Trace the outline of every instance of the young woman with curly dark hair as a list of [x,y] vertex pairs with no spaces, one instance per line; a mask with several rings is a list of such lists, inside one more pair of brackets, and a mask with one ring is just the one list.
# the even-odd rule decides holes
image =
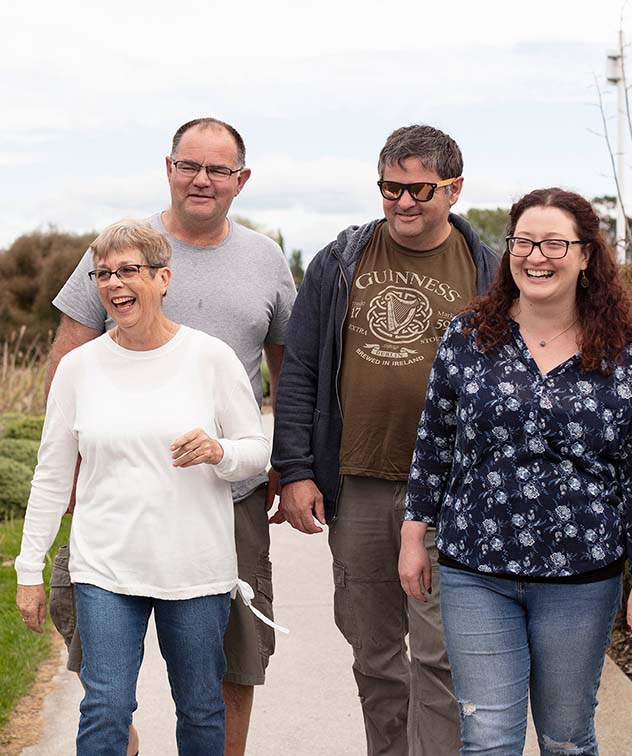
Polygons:
[[598,754],[593,722],[597,690],[612,624],[621,600],[621,575],[627,554],[632,557],[632,306],[591,204],[576,194],[555,188],[530,192],[512,206],[505,254],[491,292],[450,323],[434,363],[410,473],[400,559],[400,579],[408,595],[423,601],[433,578],[423,539],[428,526],[436,524],[440,567],[442,616],[457,699],[461,708],[462,754],[515,756],[523,752],[529,691],[541,754],[573,753]]

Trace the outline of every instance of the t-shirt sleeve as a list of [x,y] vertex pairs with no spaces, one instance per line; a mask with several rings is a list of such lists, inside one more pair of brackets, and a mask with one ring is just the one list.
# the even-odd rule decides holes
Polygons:
[[296,289],[293,278],[286,260],[283,255],[278,265],[277,288],[275,305],[273,314],[265,341],[274,344],[284,344],[287,327],[296,295]]
[[71,275],[53,301],[53,305],[60,311],[83,325],[103,332],[106,318],[106,313],[100,301],[97,288],[89,279],[88,272],[94,268],[92,254],[88,249]]

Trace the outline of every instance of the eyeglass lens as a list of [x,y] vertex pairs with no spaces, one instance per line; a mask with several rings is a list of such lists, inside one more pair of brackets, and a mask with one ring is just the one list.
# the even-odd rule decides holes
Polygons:
[[235,172],[236,172],[225,166],[203,165],[190,161],[174,161],[177,171],[186,176],[190,176],[191,177],[197,175],[202,168],[205,168],[207,174],[210,178],[221,179],[228,178]]
[[392,200],[396,200],[400,198],[405,190],[408,190],[411,195],[415,200],[423,202],[432,199],[435,187],[431,182],[419,182],[411,184],[402,184],[398,182],[390,181],[382,181],[380,186],[382,194],[386,199]]
[[131,280],[139,275],[141,266],[130,265],[126,266],[123,266],[114,271],[102,268],[95,271],[94,277],[98,286],[104,286],[108,284],[112,275],[116,275],[120,280],[125,281]]
[[552,239],[535,242],[531,240],[522,238],[513,238],[509,239],[509,251],[516,256],[526,256],[530,255],[534,248],[538,246],[544,256],[550,258],[557,258],[564,257],[567,252],[569,243],[565,240]]

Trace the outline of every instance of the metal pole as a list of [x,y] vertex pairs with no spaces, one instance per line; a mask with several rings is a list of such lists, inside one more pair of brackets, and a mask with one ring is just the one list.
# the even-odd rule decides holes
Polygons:
[[619,30],[619,75],[617,85],[618,94],[617,98],[618,116],[617,170],[618,174],[619,190],[617,205],[616,230],[617,260],[622,264],[626,264],[626,232],[623,202],[624,194],[624,181],[625,163],[624,158],[625,150],[624,146],[625,132],[625,83],[623,73],[623,31]]
[[626,262],[626,232],[623,202],[624,194],[624,173],[625,169],[624,158],[625,118],[625,82],[623,74],[623,31],[619,30],[619,48],[616,52],[608,54],[608,69],[607,76],[608,82],[617,85],[617,124],[616,179],[617,185],[616,210],[616,237],[615,241],[618,261],[623,264]]

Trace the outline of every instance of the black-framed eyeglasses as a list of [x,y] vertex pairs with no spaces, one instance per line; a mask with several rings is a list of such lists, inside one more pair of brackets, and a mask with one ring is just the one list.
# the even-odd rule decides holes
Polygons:
[[120,281],[126,282],[134,279],[138,277],[142,268],[159,269],[165,266],[142,264],[126,264],[115,270],[111,270],[104,268],[98,268],[88,273],[89,278],[96,283],[97,287],[104,287],[108,285],[112,275],[115,275]]
[[226,180],[236,173],[240,173],[243,169],[243,167],[236,169],[231,169],[225,166],[211,164],[205,165],[192,161],[184,160],[172,160],[172,163],[178,173],[189,178],[196,177],[200,170],[204,168],[209,179],[216,181]]
[[527,238],[506,236],[507,248],[510,254],[517,257],[528,257],[537,246],[543,256],[550,259],[560,259],[566,256],[571,245],[578,244],[586,244],[587,242],[581,240],[547,239],[537,242]]
[[377,184],[384,199],[395,201],[400,199],[405,189],[416,202],[426,202],[432,199],[437,188],[449,186],[460,177],[455,177],[436,182],[417,182],[409,184],[386,180],[379,180]]

